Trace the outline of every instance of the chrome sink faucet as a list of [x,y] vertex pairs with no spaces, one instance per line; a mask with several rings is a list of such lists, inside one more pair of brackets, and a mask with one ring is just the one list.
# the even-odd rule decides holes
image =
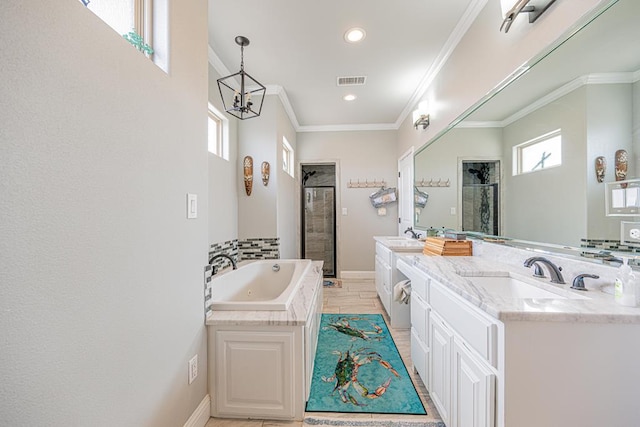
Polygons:
[[[539,263],[546,265],[549,271],[552,283],[561,284],[565,284],[563,277],[561,272],[562,268],[557,266],[552,262],[546,258],[542,257],[531,257],[524,261],[524,266],[529,268],[533,265]],[[536,276],[539,276],[540,271],[536,267]]]
[[212,273],[214,276],[217,272],[218,268],[218,266],[213,266],[212,264],[216,259],[223,258],[227,258],[231,263],[234,271],[235,270],[237,269],[237,264],[235,260],[229,255],[225,253],[219,253],[209,258],[209,263],[212,267]]

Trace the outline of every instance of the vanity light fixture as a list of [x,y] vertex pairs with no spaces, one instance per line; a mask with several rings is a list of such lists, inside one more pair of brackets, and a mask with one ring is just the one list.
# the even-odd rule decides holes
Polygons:
[[504,30],[507,33],[517,16],[522,13],[527,13],[529,17],[529,23],[535,22],[556,0],[516,0],[514,5],[514,0],[500,0],[502,12],[503,20],[500,27],[500,31]]
[[428,101],[423,101],[418,104],[418,109],[414,110],[412,115],[414,127],[417,131],[420,126],[424,130],[429,126],[430,122],[430,117],[428,113]]
[[244,71],[244,61],[243,57],[244,47],[249,45],[249,39],[243,36],[236,36],[235,41],[241,48],[241,58],[240,71],[217,80],[218,85],[224,108],[226,112],[242,120],[259,116],[261,112],[266,91],[266,87],[260,83]]
[[356,95],[352,94],[348,94],[343,97],[344,102],[345,101],[353,101],[357,98]]
[[361,28],[352,28],[348,30],[347,31],[344,36],[345,41],[349,43],[357,43],[361,41],[365,38],[366,34],[366,32]]

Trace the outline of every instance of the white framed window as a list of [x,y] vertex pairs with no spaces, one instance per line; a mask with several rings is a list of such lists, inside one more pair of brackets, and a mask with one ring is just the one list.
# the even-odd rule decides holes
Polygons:
[[169,67],[168,0],[79,0],[82,4],[107,24],[137,49],[142,52],[164,71],[168,73]]
[[292,177],[294,177],[294,152],[292,147],[289,143],[285,137],[283,137],[282,142],[282,150],[283,170]]
[[229,159],[229,121],[225,116],[210,103],[208,105],[208,151],[228,161]]
[[561,129],[558,129],[513,147],[513,175],[517,175],[535,172],[554,167],[562,166],[562,144]]
[[153,4],[153,0],[80,0],[85,6],[121,35],[127,34],[131,31],[135,31],[141,36],[147,44],[152,45],[152,38],[153,30],[152,26]]

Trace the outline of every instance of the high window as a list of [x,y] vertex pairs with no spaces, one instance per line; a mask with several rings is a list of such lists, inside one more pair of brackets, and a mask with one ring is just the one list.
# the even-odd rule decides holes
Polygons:
[[226,160],[229,160],[229,135],[228,128],[229,124],[228,119],[221,114],[213,105],[209,103],[208,110],[208,151]]
[[293,150],[291,146],[285,137],[283,137],[282,142],[282,150],[283,170],[287,173],[292,177],[294,177],[294,154]]
[[559,129],[554,131],[540,136],[531,140],[518,145],[513,148],[514,166],[513,171],[513,175],[525,174],[559,166],[562,164],[562,145],[561,130]]
[[139,50],[152,59],[163,71],[168,71],[168,19],[168,0],[79,0],[85,6]]

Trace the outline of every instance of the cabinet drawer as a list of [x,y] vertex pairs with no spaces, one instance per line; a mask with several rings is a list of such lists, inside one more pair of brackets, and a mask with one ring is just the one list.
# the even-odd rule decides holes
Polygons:
[[411,328],[411,357],[413,365],[415,370],[418,374],[425,385],[429,384],[428,377],[428,350],[424,343],[417,337],[415,329]]
[[410,265],[403,259],[402,259],[397,262],[397,267],[411,282],[412,294],[418,294],[427,304],[429,301],[429,286],[430,278],[425,274],[420,271],[414,266]]
[[432,281],[430,285],[430,303],[432,310],[445,320],[464,340],[486,360],[493,366],[497,366],[497,353],[496,349],[497,343],[497,325],[476,311],[477,309],[468,306],[457,298],[460,298],[440,284]]
[[383,245],[379,243],[376,243],[376,253],[386,264],[391,265],[392,261],[392,251]]

